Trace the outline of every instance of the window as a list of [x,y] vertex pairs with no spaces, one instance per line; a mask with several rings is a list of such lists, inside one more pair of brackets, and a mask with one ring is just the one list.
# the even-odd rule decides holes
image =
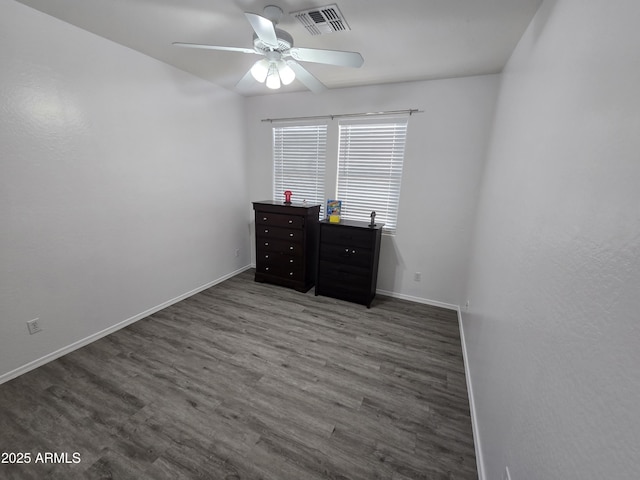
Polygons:
[[378,119],[370,121],[355,121],[341,122],[339,126],[339,140],[337,198],[342,201],[342,216],[348,219],[370,221],[371,210],[376,212],[376,222],[385,223],[384,229],[389,233],[395,233],[396,229],[407,127],[407,119]]
[[327,125],[284,126],[273,128],[274,181],[273,188],[273,199],[277,201],[283,200],[283,192],[290,189],[293,193],[292,201],[301,202],[305,200],[311,204],[319,204],[324,205],[325,201],[324,185]]

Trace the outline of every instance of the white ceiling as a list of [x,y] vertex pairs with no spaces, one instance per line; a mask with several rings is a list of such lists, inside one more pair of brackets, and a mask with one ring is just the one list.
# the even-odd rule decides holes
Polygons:
[[[227,88],[233,90],[235,85],[260,56],[233,52],[179,48],[170,44],[175,41],[252,48],[252,30],[243,12],[252,12],[262,15],[264,6],[271,4],[279,6],[285,14],[278,26],[293,35],[295,46],[360,52],[364,58],[364,65],[360,69],[304,63],[305,67],[329,88],[334,88],[496,73],[500,72],[542,0],[167,0],[17,0],[24,4]],[[288,13],[326,5],[337,3],[352,31],[313,36]],[[249,95],[274,93],[261,84],[256,83],[255,87],[238,93]],[[276,92],[286,92],[306,90],[297,80]]]

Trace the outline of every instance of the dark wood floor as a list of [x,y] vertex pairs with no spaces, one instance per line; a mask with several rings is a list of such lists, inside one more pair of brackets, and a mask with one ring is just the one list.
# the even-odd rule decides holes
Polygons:
[[[269,480],[358,479],[478,479],[457,318],[453,311],[378,296],[370,308],[254,282],[252,271],[248,271],[5,384],[0,386],[0,451],[31,453],[31,464],[0,464],[0,479],[72,478]],[[48,452],[69,463],[35,463]]]

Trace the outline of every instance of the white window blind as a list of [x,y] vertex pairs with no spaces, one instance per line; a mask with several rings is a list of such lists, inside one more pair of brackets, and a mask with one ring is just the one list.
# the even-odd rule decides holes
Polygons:
[[292,191],[292,201],[299,202],[306,201],[311,204],[324,204],[324,186],[326,147],[327,125],[284,126],[273,127],[273,136],[274,177],[273,192],[273,199],[277,201],[284,200],[283,191],[288,190]]
[[337,199],[342,201],[341,213],[344,218],[356,220],[370,221],[371,210],[376,212],[376,223],[385,223],[384,229],[389,233],[395,233],[396,229],[408,119],[393,118],[364,122],[341,122],[339,126],[339,142]]

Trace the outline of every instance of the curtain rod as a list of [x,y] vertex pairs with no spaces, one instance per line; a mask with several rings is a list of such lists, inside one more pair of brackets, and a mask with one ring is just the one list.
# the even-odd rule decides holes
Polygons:
[[285,121],[298,120],[330,119],[332,120],[336,118],[347,117],[355,117],[378,116],[400,114],[409,114],[409,116],[415,113],[422,113],[424,110],[412,109],[408,109],[404,110],[385,111],[377,112],[358,113],[342,114],[336,114],[312,116],[280,118],[269,118],[260,120],[263,122]]

